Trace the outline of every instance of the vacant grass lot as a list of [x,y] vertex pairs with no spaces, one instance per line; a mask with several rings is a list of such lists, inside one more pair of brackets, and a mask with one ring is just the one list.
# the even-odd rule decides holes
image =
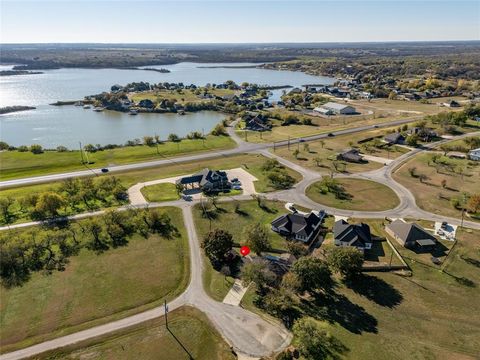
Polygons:
[[360,179],[337,179],[340,185],[344,186],[345,191],[352,198],[343,200],[337,199],[333,193],[322,194],[319,190],[320,181],[309,186],[306,191],[306,195],[311,199],[317,203],[336,208],[350,210],[375,211],[381,211],[395,208],[400,202],[394,191],[385,185],[372,181]]
[[[332,137],[324,140],[308,142],[308,148],[305,148],[305,144],[295,144],[290,146],[290,150],[286,147],[276,148],[274,153],[298,164],[304,167],[319,171],[328,172],[332,164],[332,160],[336,160],[336,155],[344,150],[354,147],[358,147],[362,150],[360,141],[376,137],[382,137],[386,134],[388,130],[393,130],[394,128],[388,129],[377,129],[349,135]],[[371,147],[372,153],[370,155],[393,159],[407,152],[407,148],[396,146],[391,146],[382,150]],[[350,173],[361,172],[377,169],[383,166],[383,163],[370,161],[366,163],[346,163],[346,167],[345,171]],[[294,151],[299,149],[299,154],[295,158]]]
[[[239,201],[239,210],[235,213],[235,203],[231,202],[218,204],[219,210],[216,212],[211,222],[211,229],[222,229],[231,233],[235,243],[242,244],[245,242],[245,229],[249,226],[258,223],[263,224],[270,229],[270,222],[274,219],[282,214],[287,213],[283,203],[268,201],[264,201],[268,208],[264,209],[258,208],[257,201]],[[233,277],[226,277],[212,267],[208,259],[204,257],[205,265],[204,284],[208,294],[216,300],[221,301],[230,289],[233,283]],[[210,229],[210,221],[203,216],[202,206],[196,205],[193,212],[199,239],[203,239]],[[286,240],[282,237],[270,230],[270,237],[273,249],[282,251],[286,249]]]
[[[432,159],[432,155],[427,153],[423,153],[416,156],[399,167],[393,174],[393,178],[400,183],[408,188],[414,195],[418,206],[425,210],[442,215],[454,217],[461,217],[461,210],[454,208],[449,200],[456,197],[462,197],[462,192],[473,193],[480,193],[479,181],[480,177],[480,163],[468,160],[441,158],[442,161],[445,161],[452,165],[454,172],[440,168],[438,173],[435,166],[428,166]],[[427,179],[422,183],[419,177],[411,177],[409,170],[414,167],[417,175],[427,175]],[[446,180],[445,187],[442,186],[442,180]],[[462,170],[463,177],[458,171]]]
[[[444,273],[435,268],[418,263],[409,262],[414,276],[406,277],[390,273],[379,272],[366,274],[364,278],[349,286],[339,281],[333,293],[327,296],[321,294],[315,299],[301,301],[301,316],[313,316],[337,341],[337,346],[330,348],[334,355],[340,358],[356,360],[383,359],[401,360],[406,359],[477,359],[480,346],[480,317],[471,315],[480,312],[480,302],[476,301],[480,279],[480,258],[479,231],[466,232],[462,230],[459,234],[459,241],[448,257]],[[246,308],[252,308],[253,291],[249,290],[242,303]]]
[[173,299],[186,288],[189,276],[188,242],[183,223],[181,210],[176,208],[168,208],[172,222],[180,232],[181,236],[173,239],[165,239],[158,236],[151,236],[148,240],[136,235],[130,241],[128,246],[110,250],[100,255],[83,249],[77,257],[72,257],[64,272],[55,272],[49,276],[38,273],[33,274],[32,278],[21,287],[8,289],[2,288],[0,295],[0,326],[2,330],[1,343],[2,352],[6,352],[52,338],[133,314],[161,304],[164,299]]
[[162,183],[144,187],[140,190],[148,202],[155,202],[170,201],[179,199],[180,197],[177,192],[175,184],[171,183]]
[[[88,153],[88,160],[92,163],[87,166],[95,168],[153,160],[159,160],[165,157],[180,155],[195,152],[202,152],[214,149],[226,149],[235,147],[235,143],[229,136],[208,136],[204,143],[202,140],[191,140],[185,139],[178,143],[166,142],[158,146],[158,154],[156,146],[143,146],[126,147],[108,150],[98,151],[94,153]],[[0,180],[6,180],[31,176],[35,176],[79,170],[84,170],[89,169],[82,162],[80,151],[70,151],[66,152],[48,151],[36,155],[29,152],[7,151],[2,151],[0,154]]]
[[107,360],[130,359],[160,360],[183,359],[190,359],[207,360],[235,359],[229,347],[212,325],[204,314],[192,307],[182,307],[168,314],[169,329],[166,329],[164,317],[157,319],[92,340],[73,345],[66,348],[40,355],[37,359],[103,359]]

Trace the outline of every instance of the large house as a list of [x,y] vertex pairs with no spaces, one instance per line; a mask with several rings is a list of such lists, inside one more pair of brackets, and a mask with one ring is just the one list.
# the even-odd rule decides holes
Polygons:
[[397,144],[402,144],[405,142],[405,138],[401,133],[397,132],[388,134],[384,137],[384,141],[388,144],[390,145]]
[[325,216],[324,210],[319,212],[313,211],[308,214],[305,214],[296,212],[282,215],[271,222],[271,230],[277,233],[288,238],[300,241],[304,243],[308,243],[314,239],[318,233],[321,224]]
[[252,131],[266,131],[271,130],[271,125],[267,118],[263,115],[257,112],[253,112],[247,111],[242,118],[243,121],[245,121],[245,129]]
[[470,159],[476,161],[480,161],[480,148],[478,148],[469,151],[468,155]]
[[225,190],[230,189],[230,184],[227,175],[225,171],[211,170],[206,168],[201,171],[195,174],[181,178],[176,181],[177,185],[182,185],[184,189],[188,189],[190,187],[192,189],[198,188],[205,192],[217,192]]
[[349,149],[337,155],[337,160],[343,160],[349,162],[359,163],[364,162],[364,160],[360,153],[358,149]]
[[418,247],[421,248],[427,248],[434,247],[437,241],[435,237],[423,229],[422,227],[415,223],[407,223],[401,220],[396,220],[391,223],[385,227],[386,232],[396,240],[400,244],[405,247],[410,248]]
[[340,220],[335,222],[333,229],[334,237],[334,242],[336,246],[350,246],[355,247],[359,250],[363,252],[372,248],[372,240],[371,235],[370,228],[367,224],[363,223],[359,224],[350,224],[344,220]]
[[320,107],[327,110],[330,110],[332,113],[342,115],[347,115],[356,114],[356,109],[353,107],[348,105],[340,104],[332,102],[328,102]]

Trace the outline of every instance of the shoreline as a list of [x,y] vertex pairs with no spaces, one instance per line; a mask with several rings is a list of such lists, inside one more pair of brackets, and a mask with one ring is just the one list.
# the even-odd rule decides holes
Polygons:
[[36,109],[36,107],[30,106],[8,106],[0,108],[0,115],[10,114],[11,113],[25,111],[32,110]]

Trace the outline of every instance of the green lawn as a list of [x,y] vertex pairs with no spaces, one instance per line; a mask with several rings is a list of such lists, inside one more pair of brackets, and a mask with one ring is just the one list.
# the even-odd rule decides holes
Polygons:
[[235,359],[228,346],[204,314],[192,307],[184,306],[168,314],[169,329],[166,329],[164,317],[91,340],[86,341],[58,350],[43,354],[35,358],[42,359],[81,359],[92,358],[109,360],[128,359],[157,360],[188,359],[190,354],[192,359],[205,360],[231,360]]
[[[478,242],[480,231],[466,232],[462,230],[459,234],[460,240],[449,255],[444,272],[440,272],[437,267],[429,266],[414,262],[408,262],[414,274],[410,277],[398,275],[394,273],[372,272],[354,283],[350,287],[339,281],[332,294],[328,296],[320,295],[315,299],[304,299],[299,309],[301,316],[311,316],[337,340],[337,346],[330,349],[337,358],[355,360],[386,359],[398,360],[411,359],[477,359],[480,346],[480,317],[472,315],[480,312],[480,304],[478,300],[478,287],[480,283],[480,246]],[[248,309],[252,308],[253,290],[249,290],[241,304]]]
[[[269,192],[275,190],[270,184],[265,174],[261,169],[262,165],[268,159],[261,155],[243,154],[241,155],[227,156],[187,163],[181,163],[137,170],[118,173],[114,175],[127,188],[137,183],[188,174],[194,173],[207,167],[214,169],[230,169],[236,167],[242,167],[253,175],[259,180],[254,183],[257,192]],[[19,187],[2,190],[2,196],[8,196],[19,199],[27,194],[40,193],[46,191],[55,191],[60,187],[60,182],[51,182],[53,183],[39,184]],[[298,181],[301,179],[301,175],[293,170],[287,168],[288,173]],[[14,222],[23,222],[31,220],[24,216],[16,218]],[[239,193],[239,191],[234,190],[229,193],[224,195],[234,195]],[[149,191],[147,186],[143,191]],[[104,176],[113,176],[111,175],[101,175]]]
[[110,250],[100,255],[84,249],[78,256],[72,257],[65,271],[46,275],[36,272],[23,286],[9,289],[2,288],[0,295],[0,326],[2,330],[1,343],[2,352],[6,352],[62,335],[137,313],[161,304],[164,299],[172,299],[179,295],[187,286],[189,277],[188,241],[183,223],[181,210],[176,208],[168,208],[172,222],[180,232],[180,237],[165,239],[158,236],[152,236],[147,240],[137,235],[130,240],[128,246]]
[[[235,147],[235,143],[229,136],[208,136],[206,140],[191,140],[185,139],[178,143],[166,142],[158,146],[158,154],[156,146],[142,146],[126,147],[89,153],[88,160],[92,162],[89,166],[95,168],[153,160],[157,160],[167,157],[191,153],[208,151],[214,149],[226,149]],[[79,151],[71,151],[65,152],[49,151],[35,155],[30,152],[4,151],[0,153],[0,180],[6,180],[18,178],[87,169],[81,162],[81,155]]]
[[372,181],[360,179],[337,179],[338,183],[344,187],[346,193],[350,195],[352,199],[338,200],[333,193],[322,194],[319,190],[319,182],[314,183],[307,188],[306,195],[311,199],[317,203],[336,208],[349,210],[380,211],[395,208],[400,202],[394,191],[385,185]]
[[180,197],[177,192],[175,184],[171,183],[162,183],[144,187],[140,190],[148,202],[155,202],[170,201],[179,199]]
[[[229,232],[233,235],[234,242],[238,244],[243,244],[245,240],[244,234],[247,227],[253,224],[260,223],[270,228],[270,222],[275,218],[287,212],[283,203],[279,202],[265,201],[269,210],[265,210],[258,207],[257,201],[239,201],[239,212],[235,213],[235,204],[232,202],[218,204],[220,210],[215,213],[215,217],[212,221],[212,229],[216,228],[225,230]],[[213,269],[208,259],[204,257],[205,265],[204,284],[208,294],[215,299],[221,301],[229,290],[233,282],[231,276],[225,279],[224,275]],[[210,230],[210,221],[204,217],[201,206],[196,205],[193,213],[199,239],[203,239],[204,235]],[[282,237],[270,230],[270,237],[273,249],[282,251],[286,249],[286,240]]]

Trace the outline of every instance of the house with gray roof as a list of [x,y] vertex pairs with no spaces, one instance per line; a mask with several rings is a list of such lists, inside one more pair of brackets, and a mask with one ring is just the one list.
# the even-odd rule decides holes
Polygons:
[[346,150],[341,153],[337,154],[337,160],[343,160],[349,162],[359,163],[364,162],[364,160],[360,153],[358,149],[350,149]]
[[190,187],[191,189],[198,188],[205,192],[218,192],[230,189],[231,185],[228,180],[227,174],[225,171],[213,170],[206,168],[201,171],[190,176],[183,177],[177,180],[176,183],[182,185],[184,189],[188,189]]
[[323,210],[319,212],[313,211],[307,214],[297,212],[281,215],[271,222],[271,230],[290,239],[297,240],[307,244],[314,239],[318,234],[322,222],[326,214]]
[[405,142],[405,138],[402,134],[398,132],[394,132],[394,133],[387,134],[384,138],[384,140],[387,144],[391,145],[396,144],[402,144]]
[[429,233],[416,223],[408,223],[401,220],[396,220],[391,223],[385,227],[386,232],[400,244],[406,248],[410,248],[419,247],[423,249],[427,249],[435,246],[437,241],[435,237]]
[[350,224],[343,219],[335,222],[333,229],[334,237],[334,242],[336,246],[350,246],[355,247],[359,250],[363,252],[372,248],[372,239],[371,235],[370,228],[367,224],[363,223],[359,224]]

